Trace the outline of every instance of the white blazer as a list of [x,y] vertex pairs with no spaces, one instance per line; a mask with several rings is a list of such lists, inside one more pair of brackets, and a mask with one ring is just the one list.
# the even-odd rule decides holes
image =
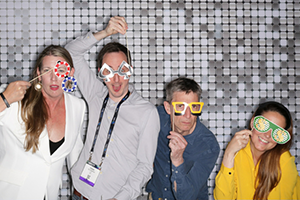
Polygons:
[[77,160],[83,145],[81,135],[83,128],[84,115],[86,110],[85,104],[83,100],[66,93],[65,94],[66,121],[65,132],[65,141],[50,157],[49,140],[46,128],[41,133],[39,141],[39,149],[35,154],[30,151],[26,152],[24,148],[25,134],[24,124],[21,118],[19,110],[18,102],[11,104],[11,107],[6,109],[0,113],[0,200],[43,200],[45,196],[47,200],[57,200],[62,177],[62,169],[66,157],[68,157],[68,167],[72,166]]

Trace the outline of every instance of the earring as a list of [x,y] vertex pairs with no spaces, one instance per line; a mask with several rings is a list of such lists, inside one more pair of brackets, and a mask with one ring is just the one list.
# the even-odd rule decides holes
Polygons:
[[65,77],[62,83],[62,89],[66,92],[70,92],[74,91],[77,86],[77,81],[74,77],[70,77],[68,76],[66,77]]
[[34,85],[34,89],[39,92],[42,90],[42,86],[41,82],[39,82]]

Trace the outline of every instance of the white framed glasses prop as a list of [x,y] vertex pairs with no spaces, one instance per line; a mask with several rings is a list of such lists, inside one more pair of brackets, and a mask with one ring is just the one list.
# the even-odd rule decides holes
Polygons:
[[56,65],[55,66],[54,71],[56,76],[59,77],[63,78],[68,76],[70,73],[70,65],[66,62],[62,61],[58,61]]
[[68,77],[68,76],[70,73],[70,66],[67,62],[63,61],[57,61],[57,62],[53,69],[47,69],[43,71],[40,72],[42,73],[38,76],[29,81],[29,83],[30,83],[40,77],[48,73],[53,71],[58,78],[61,78]]
[[130,78],[129,76],[133,74],[133,69],[127,62],[123,61],[116,71],[111,68],[110,66],[105,63],[102,66],[98,74],[98,77],[102,79],[105,79],[105,82],[110,82],[110,78],[111,78],[116,74],[118,74],[120,76],[124,76],[124,79],[128,79]]

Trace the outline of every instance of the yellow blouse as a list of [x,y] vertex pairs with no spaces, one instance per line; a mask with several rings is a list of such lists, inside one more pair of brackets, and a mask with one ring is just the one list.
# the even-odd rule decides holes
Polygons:
[[[250,140],[245,148],[240,150],[236,156],[235,159],[233,168],[227,168],[222,164],[219,172],[215,179],[215,183],[214,196],[215,199],[252,199],[255,191],[254,185],[255,179],[257,172],[258,166],[255,168],[250,147]],[[298,189],[300,193],[299,182],[296,189],[297,178],[300,179],[295,163],[295,158],[287,151],[281,155],[280,160],[280,165],[282,173],[280,181],[276,187],[271,191],[269,195],[268,200],[288,199],[298,199],[296,192]]]

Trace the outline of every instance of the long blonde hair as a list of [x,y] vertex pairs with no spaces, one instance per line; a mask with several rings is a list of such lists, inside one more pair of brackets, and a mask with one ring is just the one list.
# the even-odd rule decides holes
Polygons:
[[[25,150],[28,151],[32,148],[32,153],[34,153],[38,150],[39,140],[40,135],[44,128],[49,117],[48,112],[48,106],[43,96],[42,92],[34,90],[34,85],[38,83],[38,78],[32,82],[32,86],[28,89],[24,97],[21,101],[21,117],[25,124],[25,132],[26,136],[24,146]],[[45,56],[52,56],[61,57],[65,59],[69,64],[72,69],[73,67],[73,62],[71,56],[67,50],[63,47],[54,45],[51,45],[46,48],[43,51],[39,56],[36,62],[35,67],[31,75],[31,79],[38,76],[37,71],[38,68],[41,72],[43,60]]]
[[271,101],[260,104],[258,108],[254,114],[253,117],[257,116],[269,111],[273,111],[277,112],[282,115],[285,119],[286,123],[286,127],[283,127],[291,134],[291,139],[287,143],[283,144],[277,144],[274,148],[267,151],[263,153],[259,159],[259,165],[258,172],[256,177],[255,186],[255,191],[253,199],[258,200],[263,200],[268,199],[269,193],[277,186],[280,181],[281,177],[280,158],[281,154],[285,152],[290,150],[292,144],[293,134],[293,125],[291,115],[288,109],[278,102]]

